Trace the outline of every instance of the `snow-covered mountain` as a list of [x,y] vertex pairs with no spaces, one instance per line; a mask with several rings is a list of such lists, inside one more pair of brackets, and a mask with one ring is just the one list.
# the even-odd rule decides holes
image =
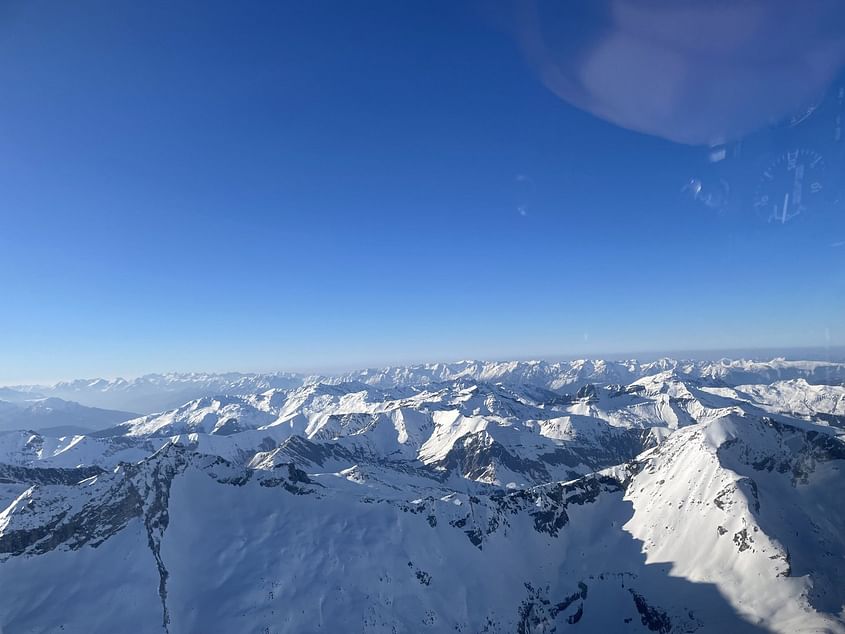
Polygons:
[[17,632],[68,631],[203,632],[717,632],[845,632],[845,514],[837,500],[845,488],[845,390],[838,365],[809,362],[682,363],[665,360],[652,366],[586,363],[447,364],[355,373],[326,379],[299,377],[291,387],[201,396],[168,411],[135,418],[93,434],[56,439],[25,431],[0,435],[0,630]]
[[136,414],[128,412],[89,407],[54,397],[11,401],[0,400],[0,431],[15,430],[36,430],[43,434],[54,436],[63,436],[78,433],[87,433],[134,418]]
[[590,360],[586,359],[551,363],[543,361],[486,362],[468,361],[362,370],[324,380],[343,382],[353,380],[381,387],[424,384],[466,378],[482,381],[513,384],[525,384],[554,389],[589,383],[602,384],[627,384],[640,378],[669,371],[688,378],[706,381],[712,384],[734,385],[768,383],[775,381],[802,378],[811,383],[840,384],[845,383],[845,363],[807,361],[794,361],[778,358],[767,361],[738,360],[700,361],[663,358],[651,362]]
[[735,386],[749,384],[768,384],[779,380],[804,379],[810,384],[845,385],[845,363],[817,361],[792,361],[779,358],[766,361],[739,360],[697,361],[664,358],[650,362],[626,361],[580,360],[558,362],[530,361],[499,362],[467,361],[358,370],[337,375],[307,375],[291,373],[184,373],[150,374],[133,379],[82,379],[50,385],[31,385],[0,388],[0,399],[17,400],[2,396],[4,390],[20,399],[50,396],[75,401],[84,405],[150,414],[175,408],[191,400],[222,395],[250,395],[273,389],[287,389],[318,383],[341,383],[358,382],[381,388],[417,386],[462,379],[493,383],[540,387],[551,390],[575,390],[584,384],[628,384],[638,379],[668,371],[715,386]]
[[83,379],[61,382],[49,386],[37,385],[13,386],[9,388],[19,393],[33,393],[39,396],[51,396],[73,401],[92,407],[106,408],[145,413],[159,412],[176,407],[192,399],[223,394],[250,394],[273,388],[287,388],[303,384],[303,376],[288,373],[246,374],[233,372],[224,374],[190,373],[149,374],[130,380],[122,379]]
[[24,390],[20,390],[7,387],[0,387],[0,400],[7,402],[18,402],[42,398],[44,396],[36,392],[34,386],[29,386]]

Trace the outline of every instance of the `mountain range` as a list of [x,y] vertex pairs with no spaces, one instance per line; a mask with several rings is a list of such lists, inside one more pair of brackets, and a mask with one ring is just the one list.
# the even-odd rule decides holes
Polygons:
[[137,417],[135,413],[83,406],[78,403],[54,397],[31,398],[27,394],[28,398],[15,398],[15,400],[0,400],[0,431],[13,430],[35,430],[44,435],[61,437],[70,435],[91,433],[95,431]]
[[[845,513],[838,502],[845,483],[845,365],[825,362],[776,360],[702,362],[664,359],[654,362],[465,362],[357,371],[330,377],[283,374],[153,375],[133,381],[86,381],[13,389],[42,398],[73,395],[82,403],[134,407],[144,415],[110,422],[94,432],[56,437],[28,430],[0,434],[0,629],[21,632],[135,632],[845,632]],[[190,399],[159,412],[158,405],[190,392]]]
[[288,389],[316,383],[337,383],[359,382],[375,387],[394,387],[423,385],[458,379],[471,379],[483,382],[533,386],[559,390],[590,383],[603,384],[628,384],[642,377],[670,370],[681,376],[721,385],[741,385],[802,378],[813,384],[840,384],[845,382],[845,363],[822,361],[797,361],[780,358],[764,361],[742,359],[710,361],[681,360],[662,358],[649,362],[592,360],[586,359],[560,362],[530,361],[497,362],[467,361],[365,369],[330,375],[309,375],[285,372],[263,373],[183,373],[149,374],[132,379],[81,379],[48,385],[25,385],[0,388],[0,400],[16,400],[37,397],[56,397],[89,406],[149,414],[179,407],[188,401],[205,396],[255,394],[271,389]]

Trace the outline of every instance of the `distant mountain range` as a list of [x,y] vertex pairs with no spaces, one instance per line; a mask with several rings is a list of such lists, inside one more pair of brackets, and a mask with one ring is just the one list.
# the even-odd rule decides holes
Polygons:
[[0,431],[15,430],[35,430],[44,435],[59,436],[90,433],[96,430],[111,426],[136,417],[136,413],[87,407],[76,403],[53,397],[45,398],[32,398],[25,400],[18,396],[14,401],[0,400]]
[[190,400],[204,396],[223,394],[243,394],[254,393],[270,389],[284,389],[301,385],[304,377],[287,373],[257,374],[228,373],[222,374],[185,373],[151,374],[130,380],[120,379],[83,379],[61,382],[51,385],[30,385],[9,387],[17,394],[29,394],[61,398],[92,407],[133,411],[143,413],[159,412],[176,407]]
[[593,361],[488,363],[468,362],[370,370],[323,378],[291,375],[157,375],[132,382],[73,382],[77,394],[127,393],[133,398],[159,384],[162,400],[180,391],[225,388],[214,395],[202,393],[172,409],[123,420],[88,434],[58,438],[28,431],[0,432],[0,629],[11,632],[69,631],[201,632],[702,632],[845,632],[845,514],[840,499],[845,483],[845,374],[842,365],[810,361],[683,362],[666,359],[651,363]]
[[464,378],[495,383],[526,385],[558,390],[589,383],[604,384],[627,384],[640,378],[669,370],[680,376],[706,381],[712,385],[741,385],[802,378],[813,384],[842,384],[845,380],[845,363],[775,359],[768,361],[735,360],[695,361],[664,358],[651,362],[625,361],[579,360],[552,363],[541,361],[489,362],[467,361],[359,370],[336,375],[309,375],[290,373],[184,373],[150,374],[133,379],[82,379],[49,385],[12,386],[0,389],[0,400],[15,400],[1,396],[4,389],[22,398],[29,394],[62,398],[88,406],[138,412],[148,414],[175,408],[190,400],[207,396],[256,394],[270,389],[288,389],[316,383],[333,383],[359,382],[376,387],[396,387],[428,384]]

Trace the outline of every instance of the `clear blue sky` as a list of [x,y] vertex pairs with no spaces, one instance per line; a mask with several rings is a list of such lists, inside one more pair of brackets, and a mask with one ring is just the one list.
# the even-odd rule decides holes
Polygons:
[[147,371],[313,369],[418,361],[657,350],[843,344],[843,249],[829,244],[845,238],[806,222],[782,231],[741,217],[712,215],[680,204],[679,187],[700,159],[702,151],[615,127],[567,105],[543,86],[510,37],[479,5],[456,2],[172,2],[20,0],[0,6],[0,383],[139,374]]

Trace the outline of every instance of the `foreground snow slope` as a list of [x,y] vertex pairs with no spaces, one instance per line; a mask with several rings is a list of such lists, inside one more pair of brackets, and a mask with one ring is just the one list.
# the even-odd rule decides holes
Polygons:
[[252,394],[202,398],[166,413],[132,420],[95,437],[48,439],[32,433],[0,435],[0,600],[0,628],[16,632],[103,632],[131,630],[141,632],[443,632],[845,632],[845,515],[838,500],[845,487],[845,465],[840,386],[808,383],[806,378],[729,386],[670,367],[623,384],[581,385],[570,394],[531,382],[490,382],[471,376],[418,384],[316,383]]

